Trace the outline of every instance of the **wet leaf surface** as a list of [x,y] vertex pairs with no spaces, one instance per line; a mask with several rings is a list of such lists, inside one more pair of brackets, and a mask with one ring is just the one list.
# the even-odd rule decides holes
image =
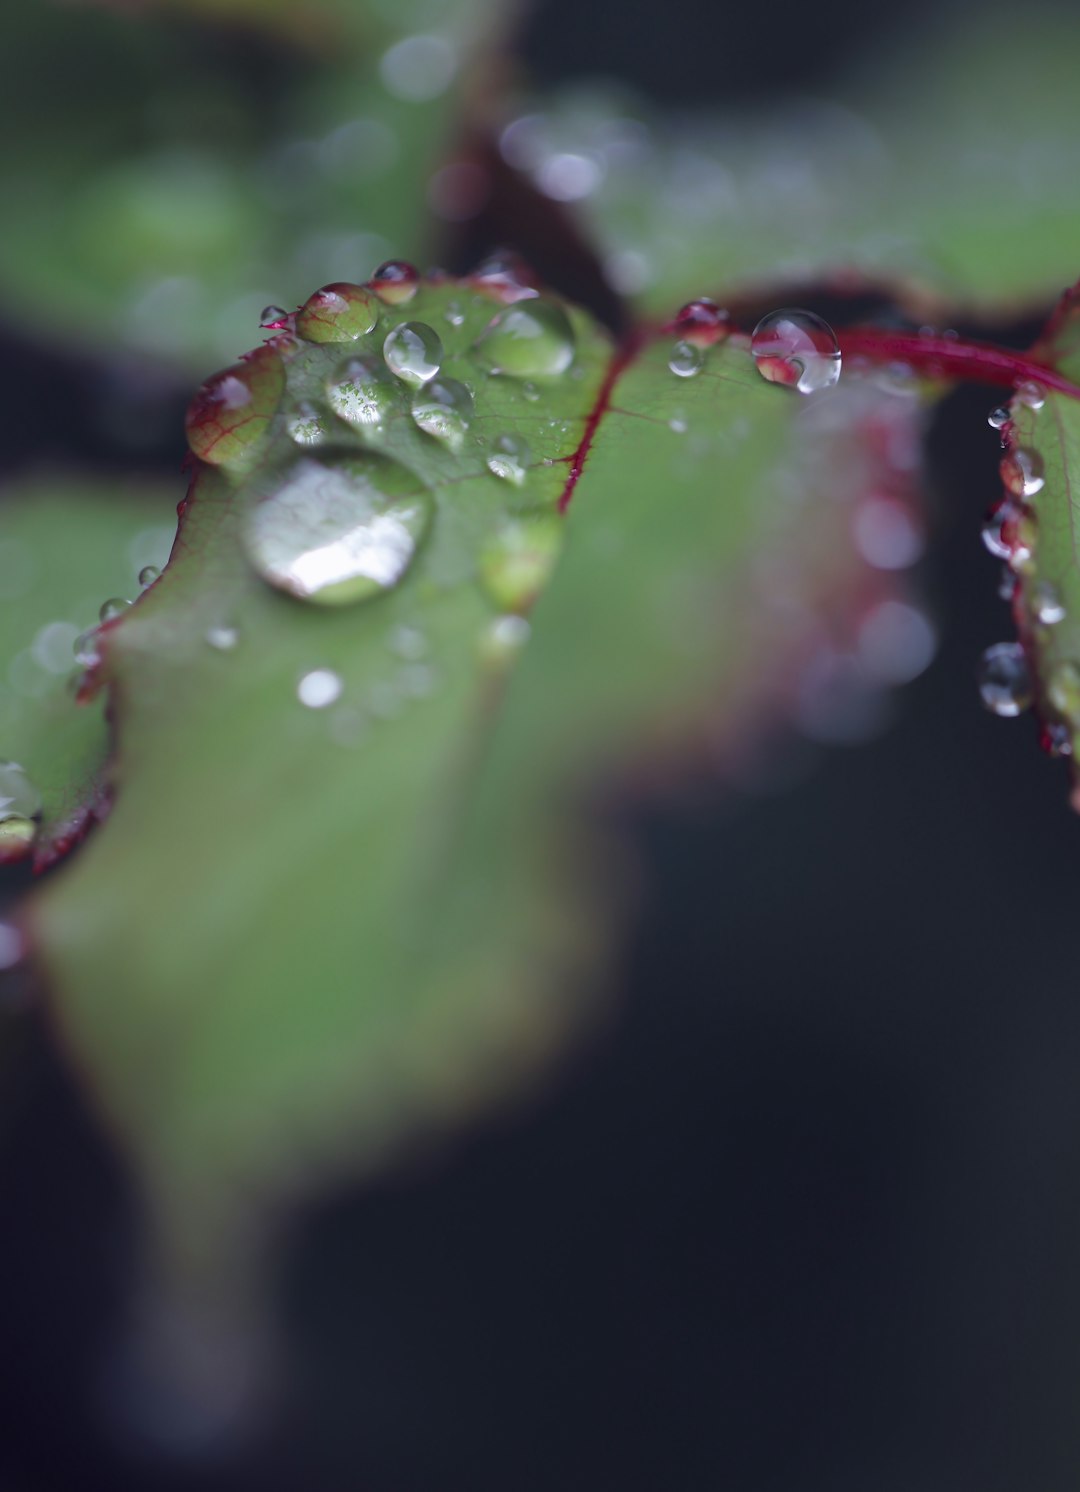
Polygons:
[[[853,376],[806,398],[759,375],[744,336],[704,346],[689,376],[672,335],[620,350],[583,314],[491,273],[486,281],[425,283],[411,301],[378,306],[379,326],[358,337],[348,310],[337,343],[297,341],[288,330],[229,376],[264,388],[265,358],[282,355],[285,387],[268,429],[261,401],[246,442],[205,443],[173,558],[163,578],[105,634],[102,672],[116,710],[116,801],[109,820],[36,898],[29,918],[61,1036],[135,1162],[164,1234],[186,1259],[208,1259],[269,1203],[381,1165],[516,1088],[595,1007],[617,913],[628,905],[625,868],[599,806],[635,783],[661,780],[674,762],[732,762],[751,746],[751,722],[794,709],[813,731],[823,689],[847,688],[849,712],[876,708],[894,670],[868,642],[867,623],[891,592],[887,573],[868,566],[856,538],[859,504],[910,490],[920,405],[912,386]],[[194,407],[196,437],[223,407],[203,390]],[[241,394],[219,380],[209,383],[233,410]]]

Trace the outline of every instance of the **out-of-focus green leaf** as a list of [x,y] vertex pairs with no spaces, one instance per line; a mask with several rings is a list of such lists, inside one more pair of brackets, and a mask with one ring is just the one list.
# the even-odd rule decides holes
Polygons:
[[[787,705],[807,660],[848,659],[852,626],[882,595],[851,537],[855,504],[908,478],[917,400],[857,376],[808,399],[762,381],[742,338],[700,352],[700,371],[686,378],[671,371],[672,339],[661,336],[614,366],[607,336],[574,311],[576,357],[567,367],[558,304],[525,299],[505,307],[483,286],[440,282],[382,314],[376,331],[347,345],[282,342],[287,386],[280,412],[262,435],[269,352],[230,376],[263,380],[246,411],[251,445],[205,433],[209,394],[196,407],[198,449],[234,465],[199,469],[168,572],[107,635],[103,673],[117,710],[117,799],[108,822],[35,900],[30,923],[62,1036],[135,1160],[169,1238],[188,1255],[214,1248],[251,1206],[385,1163],[416,1136],[441,1132],[519,1082],[592,1009],[626,872],[595,815],[596,798],[688,751],[702,759],[738,753],[750,721]],[[410,509],[431,502],[432,524],[402,581],[374,599],[325,606],[302,602],[266,584],[267,553],[288,548],[294,522],[330,524],[366,480]],[[469,386],[476,406],[468,431],[433,439],[411,418],[408,388],[378,383],[382,420],[369,425],[350,403],[366,376],[350,358],[376,359],[392,327],[405,321],[435,330],[446,346],[440,376]],[[308,552],[292,579],[330,563]],[[327,400],[355,413],[351,424],[331,415]],[[559,532],[556,505],[574,488]]]
[[855,55],[846,86],[786,102],[765,86],[760,109],[724,113],[721,77],[716,112],[671,121],[653,117],[624,97],[579,88],[555,105],[542,98],[526,104],[502,135],[504,153],[554,196],[577,204],[602,248],[612,283],[645,304],[663,308],[677,295],[756,293],[777,282],[840,280],[850,272],[907,284],[910,303],[992,313],[1052,297],[1074,278],[1080,234],[1080,202],[1070,186],[1080,171],[1080,97],[1074,81],[1080,38],[1078,17],[1058,7],[1027,10],[1021,28],[1005,12],[957,25],[934,14],[886,53]]
[[145,566],[166,564],[173,530],[171,495],[154,493],[127,483],[39,479],[25,481],[4,491],[0,508],[0,758],[23,765],[43,799],[38,857],[47,858],[55,841],[63,841],[95,809],[103,784],[100,776],[107,752],[107,733],[100,700],[78,705],[72,685],[79,674],[72,645],[86,629],[97,627],[101,604],[111,598],[128,599],[138,594],[138,575]]

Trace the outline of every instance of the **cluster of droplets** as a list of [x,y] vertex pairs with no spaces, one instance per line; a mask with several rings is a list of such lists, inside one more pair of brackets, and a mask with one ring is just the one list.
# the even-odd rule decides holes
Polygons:
[[1018,383],[1011,404],[996,406],[988,415],[989,426],[1000,433],[1003,452],[999,468],[1004,494],[987,515],[982,531],[982,541],[990,554],[1004,562],[999,592],[1013,607],[1022,640],[991,645],[981,658],[978,679],[979,694],[987,710],[1009,719],[1021,715],[1038,700],[1044,719],[1042,735],[1043,746],[1053,755],[1072,755],[1072,734],[1080,725],[1080,667],[1067,659],[1050,663],[1040,695],[1031,666],[1031,650],[1052,646],[1052,634],[1066,619],[1066,604],[1053,581],[1037,574],[1036,555],[1039,520],[1033,501],[1046,485],[1044,467],[1039,452],[1017,440],[1017,419],[1036,414],[1045,406],[1046,392],[1036,381]]

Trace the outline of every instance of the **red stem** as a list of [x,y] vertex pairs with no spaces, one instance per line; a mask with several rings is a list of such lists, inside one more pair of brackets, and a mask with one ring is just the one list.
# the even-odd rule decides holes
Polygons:
[[573,454],[567,479],[559,501],[558,511],[563,514],[569,505],[600,423],[609,407],[616,382],[636,356],[645,338],[644,333],[636,333],[627,337],[614,353],[592,408],[586,421],[581,442]]
[[930,376],[943,376],[1010,387],[1021,381],[1032,381],[1043,387],[1080,399],[1080,388],[1053,369],[1021,353],[990,344],[933,336],[897,333],[871,328],[856,328],[837,333],[843,356],[862,356],[876,362],[898,362]]

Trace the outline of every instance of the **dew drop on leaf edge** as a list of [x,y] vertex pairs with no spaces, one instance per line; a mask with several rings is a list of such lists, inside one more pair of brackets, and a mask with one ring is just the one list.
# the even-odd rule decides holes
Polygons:
[[990,711],[998,716],[1010,718],[1021,714],[1031,705],[1033,697],[1033,685],[1030,671],[1022,644],[1013,642],[993,645],[985,651],[980,661],[978,676],[978,687],[983,704]]

